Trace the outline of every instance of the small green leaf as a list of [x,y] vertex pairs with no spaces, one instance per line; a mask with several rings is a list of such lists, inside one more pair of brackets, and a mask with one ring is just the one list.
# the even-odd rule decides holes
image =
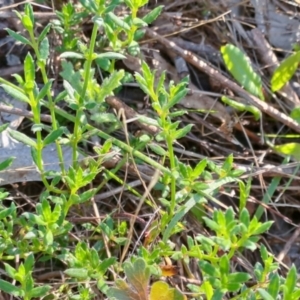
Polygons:
[[232,273],[228,275],[228,280],[229,282],[241,284],[247,282],[250,278],[251,280],[251,275],[247,273],[242,272],[238,272],[236,273]]
[[278,273],[274,274],[273,274],[269,284],[268,287],[268,291],[273,298],[276,299],[278,295],[280,286],[280,279]]
[[42,31],[38,38],[38,43],[42,43],[40,42],[43,41],[50,30],[52,25],[51,23],[48,23],[44,29]]
[[199,262],[199,267],[201,271],[213,277],[219,277],[220,273],[218,269],[217,269],[209,263],[206,261],[202,260],[200,261]]
[[220,269],[222,276],[226,276],[227,277],[229,273],[230,269],[229,260],[227,255],[223,255],[220,259]]
[[298,143],[288,143],[284,144],[275,146],[274,147],[273,149],[278,152],[282,154],[293,156],[297,161],[300,161],[300,144]]
[[240,49],[235,46],[231,44],[227,44],[226,46],[221,47],[221,51],[224,62],[227,68],[234,78],[249,92],[253,95],[259,97],[262,101],[264,98],[262,91],[262,84],[260,76],[254,72],[253,68],[250,64],[249,60],[246,56]]
[[157,19],[157,18],[161,13],[164,6],[162,5],[156,7],[142,18],[144,22],[147,22],[145,23],[150,24]]
[[26,3],[25,6],[25,10],[24,8],[25,15],[29,17],[30,21],[34,28],[34,22],[35,22],[34,18],[34,14],[32,5],[30,3]]
[[186,136],[190,131],[193,126],[193,124],[189,124],[187,125],[181,129],[177,130],[174,137],[175,140],[179,139]]
[[[5,269],[5,270],[7,274],[10,278],[14,279],[17,272],[16,269],[13,268],[13,267],[6,263],[4,263]],[[1,218],[0,218],[1,221],[3,219]],[[0,289],[1,291],[1,287]]]
[[109,12],[107,15],[107,16],[113,23],[117,25],[121,28],[127,31],[130,31],[130,26],[123,20],[119,17],[114,14],[113,12]]
[[290,269],[287,275],[285,283],[284,298],[284,300],[288,300],[288,296],[292,294],[294,291],[296,285],[297,277],[297,271],[295,266],[293,263],[293,265]]
[[34,61],[29,51],[25,58],[24,65],[24,73],[25,83],[28,84],[32,85],[32,89],[33,89],[35,77],[35,68]]
[[82,268],[69,268],[64,271],[65,274],[71,277],[78,278],[76,279],[84,280],[88,278],[88,271],[86,269]]
[[253,114],[255,120],[259,120],[261,116],[261,111],[257,108],[254,106],[250,105],[246,105],[244,104],[231,99],[225,96],[222,96],[221,99],[224,103],[237,110],[242,111],[242,112],[247,111]]
[[250,222],[250,218],[249,211],[245,208],[244,207],[240,213],[240,220],[248,229]]
[[63,128],[58,128],[58,129],[51,131],[45,138],[43,142],[44,146],[48,145],[54,142],[63,134],[64,130]]
[[100,59],[124,59],[127,58],[123,55],[119,53],[113,52],[104,52],[106,53],[97,54],[97,58]]
[[25,260],[24,265],[24,266],[26,273],[28,273],[32,272],[32,270],[34,265],[35,259],[34,261],[34,256],[31,252],[30,255],[29,254]]
[[101,103],[107,96],[112,94],[115,89],[121,85],[121,81],[124,76],[124,70],[120,70],[118,71],[114,71],[109,77],[105,78],[101,86],[101,89],[98,95],[97,100]]
[[300,107],[296,107],[291,111],[290,116],[290,117],[300,124]]
[[42,61],[46,61],[48,59],[50,51],[49,53],[49,41],[47,37],[45,37],[40,44],[40,58]]
[[63,53],[60,56],[60,58],[69,58],[84,59],[84,55],[83,54],[69,51],[67,51]]
[[31,42],[28,39],[21,35],[8,28],[6,30],[11,37],[12,37],[17,41],[21,42],[22,44],[31,46]]
[[267,221],[269,222],[265,222],[259,225],[259,227],[255,229],[252,233],[252,235],[258,235],[264,233],[272,226],[273,222],[274,221]]
[[147,23],[143,20],[139,18],[134,18],[132,22],[134,23],[132,24],[139,28],[144,27],[148,26],[147,25]]
[[258,288],[258,291],[263,300],[274,300],[277,298],[274,298],[265,290],[261,288]]
[[91,189],[80,194],[79,198],[80,198],[79,202],[76,203],[83,203],[89,200],[94,196],[97,191],[97,190],[98,189],[95,188]]
[[[16,209],[14,205],[15,204],[10,204],[12,205],[8,208],[0,210],[0,220],[4,220],[3,219],[8,217],[8,216],[12,217],[14,212],[15,212],[15,208]],[[9,266],[8,264],[7,266]]]
[[31,290],[30,292],[30,296],[33,298],[39,298],[44,296],[48,293],[51,288],[52,287],[48,285],[44,285],[42,286],[36,287]]
[[30,138],[26,135],[18,131],[13,130],[9,128],[8,127],[8,132],[10,136],[16,140],[25,144],[32,147],[36,148],[37,146],[36,142]]
[[37,103],[38,102],[46,96],[49,91],[50,93],[51,86],[54,79],[50,79],[43,87],[39,92],[36,98]]
[[31,32],[33,28],[33,23],[31,19],[28,15],[24,15],[23,14],[22,19],[21,21],[24,27],[27,31]]
[[15,159],[15,157],[11,157],[7,159],[0,163],[0,171],[2,171],[9,167]]
[[18,297],[22,296],[22,292],[21,288],[15,286],[8,282],[1,279],[0,280],[0,290],[4,292],[15,296]]
[[149,148],[155,153],[158,155],[163,156],[165,156],[167,152],[160,146],[158,144],[151,143],[147,145],[150,147]]
[[51,230],[48,230],[46,234],[44,236],[44,241],[45,245],[50,246],[53,244],[53,240],[54,240],[53,234]]
[[271,85],[272,91],[276,92],[277,91],[281,89],[292,77],[295,73],[298,67],[298,65],[300,61],[300,51],[294,53],[282,61],[278,67],[277,67],[272,76],[271,81]]
[[16,99],[26,103],[29,103],[29,98],[26,96],[24,92],[19,89],[18,87],[14,87],[10,85],[4,84],[2,84],[1,87],[11,96]]

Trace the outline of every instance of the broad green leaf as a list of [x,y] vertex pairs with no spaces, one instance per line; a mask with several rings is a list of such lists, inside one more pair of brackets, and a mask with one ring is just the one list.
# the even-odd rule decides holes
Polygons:
[[168,284],[166,282],[158,281],[151,286],[151,288],[149,300],[183,300],[188,299],[176,289],[174,288],[170,288]]
[[26,96],[24,92],[19,89],[18,87],[14,87],[10,85],[4,84],[2,84],[1,87],[11,96],[16,99],[26,103],[29,103],[29,98]]
[[300,144],[298,143],[288,143],[284,144],[275,146],[274,147],[273,149],[278,152],[282,154],[283,154],[287,155],[292,156],[298,161],[300,161]]
[[281,89],[292,77],[295,73],[298,67],[298,65],[300,61],[300,51],[294,53],[282,61],[278,67],[277,67],[272,76],[271,81],[271,85],[272,91],[276,92],[277,91]]
[[86,269],[82,268],[69,268],[64,271],[65,274],[71,277],[78,278],[76,279],[84,280],[88,278],[88,271]]
[[5,160],[0,163],[0,171],[2,171],[9,167],[15,159],[15,157],[11,157]]
[[147,22],[145,23],[150,24],[157,19],[157,18],[161,13],[164,6],[161,5],[156,7],[142,18],[144,22]]
[[28,39],[21,35],[15,32],[8,28],[6,28],[6,30],[10,36],[14,38],[15,40],[20,42],[25,45],[31,45],[31,43]]
[[1,279],[0,280],[0,291],[2,291],[9,294],[13,295],[17,297],[22,296],[22,292],[21,288],[15,286],[8,282]]
[[54,142],[63,134],[64,130],[63,128],[58,128],[58,129],[51,131],[45,138],[43,142],[44,146],[48,145]]
[[265,100],[262,91],[262,84],[261,79],[259,75],[255,73],[247,57],[240,49],[235,46],[231,44],[227,44],[226,46],[221,47],[221,51],[224,62],[228,70],[232,75],[241,85],[243,87],[249,92],[253,95],[258,97],[262,100]]
[[257,108],[255,106],[249,105],[244,104],[231,99],[225,96],[222,96],[221,99],[224,103],[237,110],[242,111],[242,112],[247,111],[253,114],[255,120],[259,120],[261,116],[261,111]]
[[37,144],[36,143],[33,139],[30,138],[26,135],[18,131],[13,130],[9,128],[8,127],[8,132],[11,137],[16,140],[32,147],[36,148]]

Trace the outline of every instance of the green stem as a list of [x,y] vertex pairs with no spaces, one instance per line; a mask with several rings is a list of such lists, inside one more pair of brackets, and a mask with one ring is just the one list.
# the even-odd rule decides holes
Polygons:
[[[40,52],[39,51],[39,47],[37,43],[33,32],[29,32],[29,33],[31,40],[32,46],[37,57],[37,61],[39,62],[39,66],[42,76],[44,84],[46,85],[49,81],[44,61],[41,58]],[[48,104],[49,102],[48,108],[50,112],[52,120],[52,126],[53,130],[57,130],[58,129],[58,125],[56,120],[55,109],[55,104],[53,100],[53,98],[50,91],[48,91],[47,94]],[[64,165],[63,152],[61,146],[58,141],[54,142],[56,143],[57,152],[61,170],[63,177],[65,174],[65,169]]]
[[78,156],[77,147],[79,140],[80,142],[82,132],[81,131],[81,120],[84,108],[84,100],[88,85],[90,78],[90,74],[93,60],[94,52],[98,29],[98,25],[94,24],[91,37],[88,56],[86,60],[85,69],[85,75],[83,87],[78,103],[79,107],[76,112],[75,120],[74,125],[74,131],[72,145],[73,165],[74,169],[76,169],[78,165]]

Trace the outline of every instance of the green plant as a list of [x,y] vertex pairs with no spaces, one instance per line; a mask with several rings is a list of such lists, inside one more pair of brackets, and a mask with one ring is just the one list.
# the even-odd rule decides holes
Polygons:
[[[26,299],[65,294],[72,299],[93,299],[96,291],[115,299],[186,299],[183,293],[159,279],[164,275],[159,266],[163,257],[176,261],[180,261],[191,278],[192,274],[189,264],[192,259],[196,260],[197,271],[203,278],[200,284],[187,284],[195,299],[223,299],[231,296],[235,299],[274,299],[291,295],[295,300],[299,296],[295,268],[291,269],[286,279],[278,275],[278,266],[263,245],[258,244],[261,235],[270,228],[271,222],[260,222],[261,211],[251,218],[246,206],[251,186],[250,180],[245,184],[240,178],[241,172],[235,169],[233,155],[229,155],[222,163],[215,163],[207,158],[191,164],[181,161],[176,154],[174,145],[192,130],[192,124],[183,125],[179,118],[187,112],[183,110],[174,111],[174,107],[187,93],[187,78],[178,83],[167,82],[165,72],[158,79],[146,62],[142,63],[141,73],[135,73],[135,80],[149,97],[154,113],[153,121],[161,131],[156,136],[144,135],[137,138],[126,131],[126,143],[114,137],[114,129],[126,126],[126,120],[120,121],[118,116],[107,112],[106,98],[120,89],[128,74],[123,70],[116,70],[116,62],[129,54],[136,55],[140,54],[138,39],[143,36],[143,27],[155,20],[162,10],[161,5],[140,18],[138,13],[148,0],[105,1],[82,0],[80,9],[69,2],[57,14],[58,20],[46,26],[40,34],[36,34],[34,14],[31,4],[27,4],[23,13],[16,13],[27,32],[25,36],[8,29],[12,37],[31,48],[32,52],[27,54],[24,64],[24,76],[15,75],[16,84],[0,78],[3,88],[12,96],[27,103],[33,114],[32,138],[18,131],[9,129],[10,136],[31,148],[32,158],[40,174],[44,189],[31,211],[20,212],[20,208],[12,202],[9,206],[3,200],[9,195],[1,189],[0,198],[0,256],[5,268],[4,276],[0,281],[0,291]],[[137,242],[123,265],[119,256],[124,246],[134,244],[128,232],[134,223],[130,217],[130,224],[116,221],[111,211],[97,223],[83,223],[78,226],[69,217],[76,208],[81,219],[80,205],[88,203],[111,179],[123,185],[150,209],[156,208],[157,218],[151,221],[143,245]],[[125,179],[120,178],[118,171],[127,164],[131,164],[137,168],[141,162],[159,171],[153,181],[155,201],[150,193],[143,194],[128,185]],[[63,91],[54,97],[52,91],[52,79],[48,77],[46,62],[50,52],[48,34],[53,28],[62,36],[62,43],[58,49],[61,53],[61,68],[60,77],[63,81]],[[239,82],[250,92],[263,99],[260,78],[253,71],[243,55],[233,45],[222,49],[227,66],[234,57],[242,65],[247,76]],[[32,273],[39,264],[50,264],[55,269],[63,270],[67,280],[51,294],[49,284],[38,284]],[[193,214],[199,226],[206,226],[210,235],[199,234],[186,236],[186,243],[175,249],[173,238],[188,226],[186,219]],[[253,251],[260,247],[262,263],[257,263],[251,274],[244,269],[234,270],[231,263],[239,260],[244,250]],[[227,188],[228,183],[237,184],[240,192],[237,211],[224,207],[218,198],[220,191]],[[45,171],[43,160],[43,151],[49,144],[55,144],[61,171]],[[78,32],[81,19],[92,15],[93,26],[89,43],[83,42]],[[101,146],[94,148],[96,156],[90,157],[81,147],[93,136],[101,138]],[[48,126],[41,123],[41,107],[46,107],[51,114],[52,124]],[[104,162],[113,158],[117,152],[121,158],[116,167],[110,171],[104,167]],[[71,150],[71,163],[67,162],[63,155],[65,147]],[[13,162],[11,158],[0,164],[1,172]],[[97,78],[96,68],[100,68],[105,76],[100,83]],[[249,106],[238,107],[248,110],[258,118],[260,113]],[[233,66],[229,68],[237,80],[241,77],[239,71]],[[42,88],[38,83],[36,72],[38,68],[42,76]],[[116,8],[126,8],[123,17],[117,15]],[[20,265],[12,267],[16,254],[21,261]],[[91,185],[101,174],[101,181],[96,187]],[[206,207],[208,203],[218,207],[209,212]],[[60,101],[64,101],[69,109],[59,108]],[[73,235],[81,230],[85,232],[79,239]],[[155,282],[150,284],[151,275]],[[271,188],[276,189],[276,181]],[[123,272],[127,278],[121,279]],[[230,104],[231,99],[224,99]],[[109,285],[113,279],[114,285]]]

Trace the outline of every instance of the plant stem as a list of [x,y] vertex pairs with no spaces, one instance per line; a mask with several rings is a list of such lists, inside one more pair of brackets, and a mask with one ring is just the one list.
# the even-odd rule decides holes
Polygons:
[[[37,57],[38,64],[42,75],[43,81],[45,85],[49,82],[46,69],[44,60],[41,57],[39,50],[39,46],[36,42],[35,35],[34,37],[34,32],[29,32],[29,33],[31,40],[32,46]],[[47,91],[47,95],[48,103],[49,103],[48,108],[50,112],[52,120],[52,126],[53,130],[57,130],[58,129],[58,125],[56,120],[55,109],[54,110],[55,104],[53,98],[50,91]],[[65,170],[63,158],[63,154],[61,146],[58,141],[54,142],[56,143],[57,152],[61,170],[63,177],[65,174]]]

